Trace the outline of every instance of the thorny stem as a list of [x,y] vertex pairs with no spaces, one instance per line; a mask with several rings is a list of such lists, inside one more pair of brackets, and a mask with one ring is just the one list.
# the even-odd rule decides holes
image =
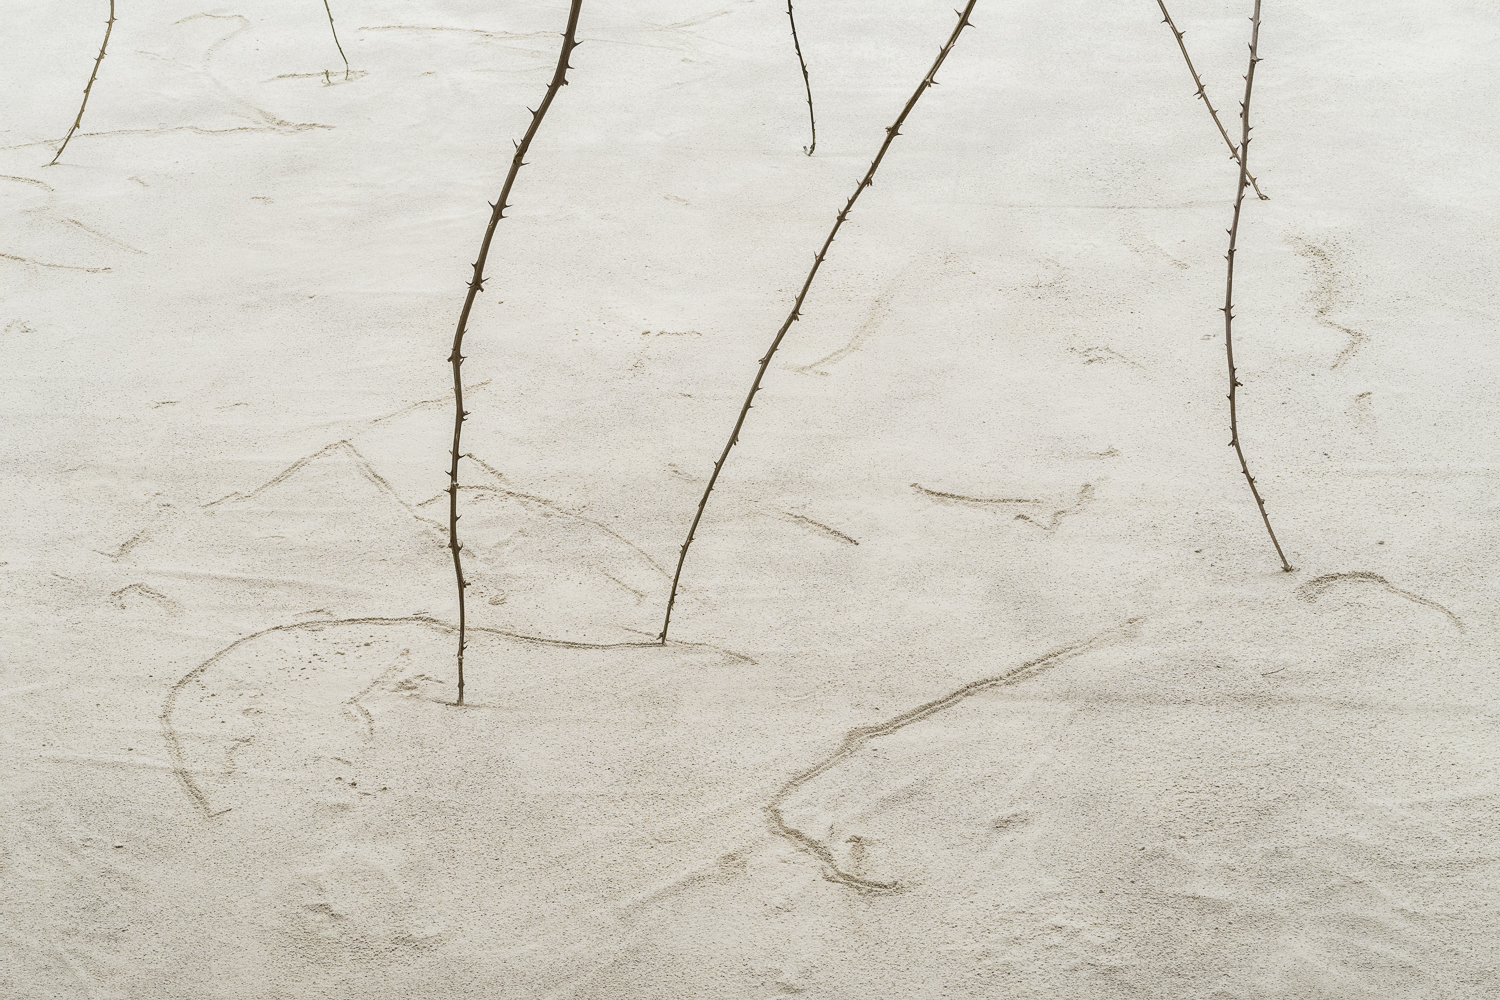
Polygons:
[[329,0],[324,0],[325,7],[334,41],[345,64],[345,80],[348,81],[350,77],[350,66],[339,42],[333,18],[329,4]]
[[492,214],[483,238],[457,325],[450,357],[454,385],[455,413],[448,494],[450,498],[449,542],[457,582],[459,613],[457,664],[458,678],[457,704],[463,704],[464,686],[464,655],[466,647],[466,609],[465,592],[468,585],[463,573],[457,529],[458,471],[463,423],[468,413],[464,410],[461,365],[464,359],[461,350],[469,316],[477,294],[482,290],[486,260],[497,225],[509,204],[507,200],[530,145],[543,119],[560,88],[568,83],[566,73],[571,52],[580,44],[575,37],[582,0],[572,0],[569,16],[555,72],[541,103],[532,113],[531,122],[522,140],[515,144],[515,152],[499,198],[491,204]]
[[97,78],[100,64],[105,56],[107,45],[115,19],[115,0],[110,0],[110,13],[106,28],[106,32],[89,80],[75,121],[48,166],[55,165],[75,132],[80,127],[81,122],[93,84]]
[[[1241,160],[1240,152],[1230,138],[1217,113],[1208,99],[1204,85],[1190,58],[1183,39],[1186,32],[1178,30],[1169,13],[1163,0],[1156,0],[1164,16],[1164,23],[1168,24],[1177,42],[1197,89],[1196,96],[1203,101],[1236,162]],[[1250,184],[1260,200],[1269,200],[1267,196],[1261,192],[1253,175],[1247,175]]]
[[901,127],[923,93],[937,82],[934,78],[964,28],[970,24],[969,17],[978,0],[968,0],[949,39],[942,47],[934,62],[892,125],[886,131],[886,136],[868,170],[838,215],[797,296],[791,310],[759,364],[759,368],[739,413],[730,436],[712,472],[680,551],[662,629],[657,641],[665,644],[681,575],[687,554],[705,510],[708,500],[732,448],[736,444],[752,403],[777,349],[794,321],[800,319],[800,308],[836,235],[862,192],[872,185],[874,175]]
[[806,88],[812,138],[811,145],[803,147],[806,155],[811,156],[816,148],[816,124],[813,109],[813,101],[807,67],[801,51],[796,29],[792,4],[792,0],[787,0],[787,10],[796,52]]
[[1236,392],[1241,383],[1237,380],[1232,345],[1232,295],[1237,235],[1243,201],[1249,178],[1247,166],[1250,135],[1249,113],[1254,74],[1259,58],[1257,53],[1261,0],[1255,0],[1249,62],[1243,101],[1241,106],[1242,136],[1239,160],[1240,168],[1227,256],[1226,294],[1224,311],[1225,321],[1225,343],[1229,377],[1229,407],[1232,439],[1230,445],[1234,447],[1244,475],[1260,510],[1267,531],[1281,561],[1283,571],[1290,572],[1294,569],[1287,560],[1273,530],[1255,479],[1251,474],[1241,445],[1237,425]]

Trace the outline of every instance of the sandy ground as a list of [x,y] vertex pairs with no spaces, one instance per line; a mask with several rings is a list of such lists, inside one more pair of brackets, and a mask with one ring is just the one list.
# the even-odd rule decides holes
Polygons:
[[[693,546],[667,646],[652,645],[687,522],[749,382],[831,222],[954,23],[951,3],[808,3],[796,13],[819,116],[815,156],[784,8],[771,1],[584,4],[580,50],[518,181],[471,327],[463,526],[472,581],[467,705],[453,706],[455,605],[443,506],[452,390],[444,360],[469,269],[511,150],[551,75],[567,6],[420,0],[333,0],[348,80],[319,3],[122,5],[81,129],[52,168],[102,36],[106,5],[11,0],[0,23],[6,108],[1,139],[6,620],[0,705],[1,993],[14,998],[539,997],[1480,998],[1500,991],[1500,711],[1497,385],[1496,8],[1483,2],[1266,4],[1250,166],[1271,200],[1247,202],[1240,240],[1236,333],[1245,447],[1295,572],[1281,572],[1227,443],[1222,261],[1237,172],[1153,4],[981,3],[843,231],[767,379]],[[1234,127],[1251,4],[1180,0],[1173,9],[1215,104]]]

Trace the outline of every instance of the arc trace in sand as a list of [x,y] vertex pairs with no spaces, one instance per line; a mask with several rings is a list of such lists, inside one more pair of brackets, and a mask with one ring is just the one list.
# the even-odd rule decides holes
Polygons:
[[[224,809],[215,810],[202,787],[193,777],[184,747],[172,717],[180,696],[187,687],[234,650],[261,637],[274,633],[311,630],[318,631],[331,627],[357,625],[394,626],[414,625],[446,633],[457,632],[454,625],[426,615],[400,617],[363,617],[344,619],[319,619],[273,626],[242,637],[224,647],[177,680],[167,694],[158,717],[160,722],[174,773],[188,796],[205,818],[212,819],[230,810]],[[590,643],[541,637],[484,627],[474,627],[473,630],[525,643],[556,648],[583,649],[655,649],[662,645],[655,641],[611,643]],[[742,662],[755,662],[740,654],[706,643],[672,643],[672,646],[711,649]],[[356,701],[370,691],[367,686],[343,702],[359,711]]]
[[789,779],[764,808],[771,831],[815,858],[823,865],[826,879],[865,894],[888,894],[901,891],[904,886],[894,881],[884,882],[861,878],[841,869],[827,844],[786,822],[783,805],[792,792],[851,757],[873,739],[885,736],[944,711],[977,694],[1000,687],[1013,685],[1035,677],[1077,656],[1125,638],[1132,638],[1142,618],[1136,617],[1085,641],[1061,648],[998,675],[977,680],[880,723],[849,730],[840,744],[833,752]]

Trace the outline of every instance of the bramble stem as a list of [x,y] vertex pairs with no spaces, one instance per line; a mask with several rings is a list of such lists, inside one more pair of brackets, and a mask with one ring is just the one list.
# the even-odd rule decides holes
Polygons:
[[325,7],[334,41],[342,59],[345,64],[345,80],[348,81],[350,77],[350,67],[346,56],[343,51],[337,35],[332,13],[329,4],[329,0],[324,0]]
[[1237,423],[1236,393],[1241,384],[1237,379],[1232,346],[1232,298],[1236,245],[1242,205],[1249,178],[1247,165],[1251,126],[1249,122],[1250,101],[1256,65],[1260,60],[1257,54],[1261,0],[1255,0],[1249,62],[1243,102],[1241,106],[1242,136],[1239,159],[1240,167],[1227,258],[1226,291],[1224,312],[1225,322],[1225,343],[1229,377],[1229,407],[1232,439],[1230,445],[1234,447],[1243,472],[1285,572],[1293,570],[1277,540],[1255,480],[1250,472],[1240,441]]
[[449,489],[450,502],[449,543],[457,582],[459,614],[457,665],[458,675],[457,704],[463,704],[464,688],[464,655],[466,647],[466,607],[465,592],[468,584],[464,577],[457,531],[458,474],[463,423],[468,415],[463,406],[463,387],[461,379],[462,346],[472,306],[484,283],[484,268],[497,225],[509,204],[507,200],[530,145],[543,119],[560,88],[567,84],[568,59],[578,44],[575,37],[582,0],[572,0],[568,21],[555,72],[541,103],[532,113],[531,122],[522,140],[515,144],[515,152],[499,198],[491,205],[492,213],[473,267],[473,273],[458,321],[450,357],[454,387],[455,413]]
[[969,16],[978,0],[968,0],[950,37],[890,128],[886,129],[886,137],[868,170],[838,215],[797,296],[791,310],[759,364],[759,368],[739,413],[728,441],[714,467],[680,551],[659,642],[665,644],[680,579],[687,554],[705,510],[707,502],[733,446],[737,441],[753,401],[775,353],[793,322],[800,318],[800,308],[836,235],[862,192],[873,183],[873,177],[902,125],[923,93],[935,83],[934,77],[964,28],[969,25]]
[[[1178,30],[1169,13],[1163,0],[1156,0],[1164,16],[1164,23],[1168,24],[1177,42],[1197,89],[1196,96],[1203,101],[1213,120],[1236,162],[1240,162],[1240,153],[1230,138],[1217,113],[1208,99],[1204,85],[1192,62],[1185,45],[1184,38],[1185,32]],[[1267,195],[1261,192],[1254,176],[1248,176],[1249,182],[1260,200],[1269,200]]]
[[55,165],[75,132],[79,128],[93,85],[97,78],[100,64],[105,56],[107,45],[115,19],[115,0],[110,0],[110,13],[106,28],[106,32],[89,80],[75,121],[48,166]]
[[807,67],[800,48],[793,12],[792,0],[787,0],[787,11],[790,23],[794,45],[805,84],[810,117],[811,133],[811,145],[803,147],[805,154],[811,157],[816,147],[816,124],[813,109],[813,102]]

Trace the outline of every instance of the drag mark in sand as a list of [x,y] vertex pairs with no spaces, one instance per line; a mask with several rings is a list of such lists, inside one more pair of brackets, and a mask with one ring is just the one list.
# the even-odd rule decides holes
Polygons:
[[1024,514],[1017,514],[1014,519],[1024,521],[1047,532],[1055,531],[1064,517],[1079,513],[1094,499],[1094,488],[1092,484],[1086,483],[1081,487],[1073,505],[1055,510],[1049,516],[1049,520],[1045,523],[1037,519]]
[[244,494],[234,492],[201,506],[208,508],[233,500],[247,500],[286,480],[318,458],[341,451],[352,459],[356,467],[371,483],[394,499],[404,508],[420,520],[428,520],[419,516],[386,479],[377,472],[369,462],[348,439],[342,439],[298,460],[272,478]]
[[1010,504],[1042,504],[1041,500],[1025,498],[981,498],[928,489],[917,483],[911,483],[910,487],[919,493],[933,498],[939,502],[975,505]]
[[116,561],[128,555],[130,551],[148,537],[149,528],[142,529],[120,544],[115,552],[111,553],[100,550],[92,550],[98,553]]
[[[212,819],[229,812],[228,808],[215,810],[202,786],[194,779],[183,744],[171,717],[184,690],[234,650],[261,637],[274,633],[323,630],[331,627],[353,625],[404,626],[417,625],[450,635],[458,631],[454,625],[423,614],[403,617],[367,617],[331,620],[319,619],[273,626],[242,637],[221,649],[177,680],[165,697],[159,717],[173,772],[183,787],[188,797],[206,819]],[[533,636],[493,628],[470,626],[469,631],[489,634],[532,645],[554,648],[599,650],[610,649],[661,649],[660,641],[609,643],[590,643]],[[672,642],[672,647],[710,649],[744,663],[755,663],[750,658],[710,644],[691,642]],[[368,733],[373,737],[373,721],[359,701],[376,687],[372,683],[344,703],[364,715],[369,726]],[[393,672],[389,667],[376,680],[376,684]]]
[[1314,244],[1304,239],[1293,237],[1292,241],[1297,247],[1297,253],[1308,260],[1318,284],[1312,295],[1312,302],[1315,308],[1314,320],[1319,324],[1342,333],[1350,339],[1335,359],[1329,370],[1335,370],[1366,343],[1368,338],[1365,333],[1335,322],[1327,315],[1335,308],[1339,294],[1347,288],[1340,283],[1340,274],[1332,255],[1326,247]]
[[142,583],[134,583],[112,592],[109,596],[116,606],[123,610],[128,607],[127,598],[132,597],[138,597],[146,599],[162,609],[171,612],[177,611],[181,606],[178,602],[157,590]]
[[[446,395],[436,398],[418,401],[377,417],[367,420],[371,426],[415,410],[438,404],[450,404],[453,398],[453,394],[450,390]],[[488,379],[464,387],[465,392],[474,393],[490,384],[494,379]]]
[[786,517],[807,525],[830,537],[847,544],[859,545],[858,541],[852,537],[838,530],[806,517],[790,512],[782,512]]
[[794,791],[848,759],[874,739],[889,735],[955,706],[972,696],[992,689],[1014,685],[1038,676],[1076,656],[1134,636],[1142,617],[1136,617],[1085,641],[1059,649],[998,675],[977,680],[881,723],[849,730],[841,743],[833,752],[794,776],[782,786],[764,809],[772,833],[785,839],[820,862],[826,879],[868,895],[893,894],[906,888],[896,881],[882,882],[861,878],[841,869],[826,843],[788,824],[782,809],[784,802]]
[[[537,504],[557,513],[597,528],[629,547],[642,557],[652,568],[665,577],[668,576],[667,570],[641,548],[603,523],[565,509],[550,499],[501,487],[477,486],[465,488],[496,492],[518,500]],[[505,477],[498,469],[471,453],[467,453],[466,457],[502,481]]]
[[40,261],[6,253],[0,253],[0,258],[7,259],[30,265],[49,268],[82,271],[88,273],[103,273],[111,271],[111,267],[92,267],[60,264]]
[[357,31],[396,31],[419,32],[452,32],[478,35],[489,38],[516,39],[550,37],[555,32],[546,31],[523,33],[496,31],[483,29],[446,26],[412,25],[379,25],[377,26],[361,26]]
[[0,180],[10,181],[28,184],[41,187],[50,193],[55,190],[53,187],[37,179],[11,175],[0,175]]
[[1348,572],[1325,574],[1305,583],[1298,588],[1297,593],[1302,600],[1311,603],[1341,582],[1366,582],[1378,584],[1394,594],[1417,604],[1439,611],[1449,618],[1458,629],[1465,630],[1465,625],[1459,617],[1443,605],[1410,591],[1395,586],[1382,576],[1369,571],[1348,571]]
[[[277,119],[270,124],[263,126],[240,126],[216,129],[190,125],[134,129],[121,129],[89,133],[79,133],[80,137],[97,137],[135,135],[154,135],[175,132],[187,132],[203,135],[219,135],[243,132],[299,132],[311,129],[333,129],[332,125],[313,123],[293,123]],[[49,145],[51,140],[38,140],[4,146],[0,146],[0,150],[20,149],[40,145]]]
[[809,364],[795,368],[797,372],[825,375],[829,374],[821,368],[837,363],[862,348],[865,343],[880,327],[888,316],[892,300],[898,289],[899,278],[875,298],[864,318],[849,341],[843,346]]
[[218,38],[205,50],[201,65],[193,68],[204,76],[215,89],[231,104],[237,106],[244,116],[261,122],[259,126],[243,126],[235,129],[205,130],[190,126],[185,127],[197,131],[256,131],[299,132],[314,128],[332,128],[333,126],[316,123],[301,123],[288,121],[245,100],[223,83],[212,71],[212,63],[219,51],[232,40],[252,26],[250,20],[243,15],[227,14],[199,13],[175,21],[173,26],[201,19],[239,22],[239,26]]
[[348,699],[345,704],[356,712],[361,719],[365,726],[365,737],[367,741],[374,739],[374,719],[370,712],[362,703],[361,699],[373,692],[379,685],[401,670],[404,664],[398,660],[380,674],[360,691]]
[[121,249],[137,254],[143,255],[147,252],[98,231],[75,219],[65,217],[62,221],[102,241]]
[[[1080,489],[1074,501],[1071,505],[1052,511],[1045,520],[1026,514],[1016,514],[1013,519],[1025,522],[1047,532],[1052,532],[1058,527],[1064,517],[1079,513],[1094,499],[1094,486],[1086,482]],[[1042,505],[1042,500],[1023,498],[981,498],[928,489],[916,483],[911,483],[912,489],[941,503],[981,506],[1016,504],[1025,505]]]

